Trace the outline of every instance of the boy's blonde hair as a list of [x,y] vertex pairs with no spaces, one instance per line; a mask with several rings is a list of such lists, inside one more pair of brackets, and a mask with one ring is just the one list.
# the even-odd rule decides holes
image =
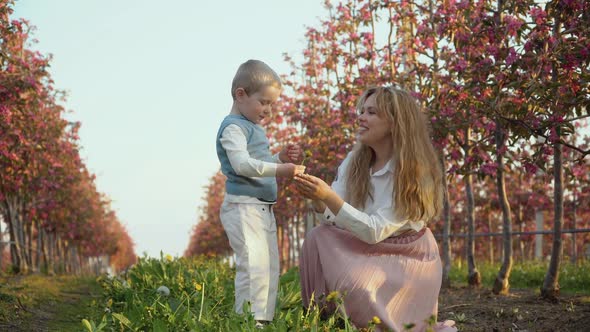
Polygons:
[[268,86],[273,86],[279,89],[282,89],[281,79],[277,73],[265,63],[259,60],[249,60],[240,65],[233,79],[232,83],[231,94],[233,99],[236,99],[235,90],[242,87],[248,95],[255,93]]
[[[393,144],[393,165],[394,186],[392,194],[392,201],[397,217],[408,220],[426,222],[436,218],[441,210],[443,193],[442,184],[442,175],[438,157],[430,139],[428,123],[416,99],[407,92],[399,89],[387,87],[373,87],[366,90],[360,98],[357,106],[360,111],[368,97],[375,94],[377,111],[390,125]],[[358,142],[354,148],[352,158],[347,171],[347,198],[352,206],[363,208],[368,197],[372,198],[369,168],[375,159],[374,151],[368,146]]]

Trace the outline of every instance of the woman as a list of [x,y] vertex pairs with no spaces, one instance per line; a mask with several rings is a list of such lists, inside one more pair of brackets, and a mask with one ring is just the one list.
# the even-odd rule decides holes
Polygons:
[[[437,244],[426,224],[437,216],[442,206],[442,176],[437,157],[429,137],[427,123],[416,100],[407,92],[395,88],[373,87],[364,92],[358,103],[359,117],[358,142],[339,167],[336,179],[330,188],[322,179],[309,175],[298,175],[295,179],[299,192],[313,200],[316,212],[321,213],[322,224],[309,232],[305,239],[300,257],[300,269],[303,306],[319,305],[326,314],[334,311],[334,304],[325,302],[326,295],[335,290],[343,295],[345,311],[357,328],[366,327],[370,321],[379,322],[378,328],[400,331],[414,323],[414,331],[424,331],[436,315],[442,275],[442,267]],[[436,331],[456,331],[453,321],[433,324]]]

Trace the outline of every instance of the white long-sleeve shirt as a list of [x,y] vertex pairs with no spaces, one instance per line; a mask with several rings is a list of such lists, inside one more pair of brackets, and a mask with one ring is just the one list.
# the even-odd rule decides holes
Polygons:
[[[239,175],[249,177],[275,177],[276,173],[277,165],[282,163],[277,154],[273,155],[273,162],[267,162],[252,158],[250,156],[247,149],[247,139],[240,127],[234,124],[229,124],[223,131],[220,138],[220,143],[225,150],[231,165],[235,172]],[[234,195],[226,193],[225,200],[232,203],[249,203],[260,204],[258,203],[268,204],[268,202],[264,202],[254,197],[239,195]]]
[[[367,198],[364,210],[360,211],[349,204],[346,201],[336,216],[328,207],[320,217],[320,221],[325,224],[331,224],[349,231],[356,235],[361,240],[368,243],[377,243],[389,237],[401,234],[411,229],[419,231],[424,227],[425,223],[421,221],[400,220],[395,216],[392,198],[393,186],[393,162],[391,159],[383,168],[376,172],[371,174],[370,179],[373,190],[372,193],[373,199]],[[349,154],[342,163],[338,169],[337,176],[331,186],[334,191],[343,199],[346,197],[346,170],[350,160],[351,154]]]

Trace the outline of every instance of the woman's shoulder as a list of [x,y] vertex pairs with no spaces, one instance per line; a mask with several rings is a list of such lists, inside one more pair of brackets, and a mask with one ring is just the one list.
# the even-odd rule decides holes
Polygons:
[[342,161],[341,162],[339,166],[339,168],[345,169],[349,164],[352,159],[353,155],[353,151],[349,151]]

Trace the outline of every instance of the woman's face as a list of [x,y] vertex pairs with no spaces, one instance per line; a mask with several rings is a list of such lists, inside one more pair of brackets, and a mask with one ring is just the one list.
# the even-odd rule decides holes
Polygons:
[[386,118],[377,111],[376,98],[375,94],[373,94],[367,98],[362,107],[358,120],[359,125],[358,136],[359,142],[371,147],[375,147],[387,143],[391,140],[391,127]]

